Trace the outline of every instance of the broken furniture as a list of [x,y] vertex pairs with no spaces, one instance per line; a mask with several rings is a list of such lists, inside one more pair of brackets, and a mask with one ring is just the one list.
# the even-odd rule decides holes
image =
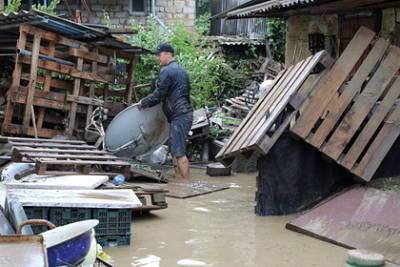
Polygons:
[[[141,203],[132,190],[63,190],[9,189],[8,192],[9,197],[17,198],[19,200],[26,211],[28,219],[44,219],[50,221],[56,225],[60,226],[79,221],[92,219],[96,219],[100,222],[95,228],[97,241],[103,246],[118,245],[130,245],[131,229],[132,209],[142,207]],[[43,228],[32,228],[37,232],[43,231]]]
[[384,191],[362,186],[355,186],[336,195],[320,204],[316,207],[288,223],[286,227],[291,230],[305,234],[326,241],[349,248],[360,248],[375,251],[385,256],[390,261],[400,265],[400,248],[398,245],[400,241],[400,193],[392,191]]
[[[77,135],[82,138],[87,134],[84,130],[89,123],[93,110],[98,107],[108,109],[108,116],[114,116],[135,98],[134,73],[139,54],[146,50],[126,43],[108,33],[72,22],[40,11],[32,10],[8,15],[0,14],[0,25],[3,30],[0,36],[4,41],[0,46],[0,51],[6,51],[0,59],[1,63],[5,65],[14,65],[11,84],[8,90],[2,130],[2,134],[13,134],[51,138],[57,135],[64,134],[70,137]],[[113,103],[115,99],[119,99],[119,103]]]

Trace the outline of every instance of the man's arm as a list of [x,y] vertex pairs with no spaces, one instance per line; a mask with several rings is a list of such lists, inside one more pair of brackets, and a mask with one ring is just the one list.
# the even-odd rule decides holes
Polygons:
[[144,98],[140,101],[141,107],[142,108],[148,108],[157,105],[167,97],[169,86],[170,88],[171,80],[167,71],[162,71],[159,76],[159,80],[158,85],[152,94],[151,94]]

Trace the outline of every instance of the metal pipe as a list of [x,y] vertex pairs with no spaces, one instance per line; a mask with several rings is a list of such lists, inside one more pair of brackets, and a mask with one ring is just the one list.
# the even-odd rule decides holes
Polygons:
[[[72,66],[76,66],[75,65],[73,62],[60,59],[50,56],[43,55],[39,55],[39,59],[50,61],[60,64]],[[21,49],[17,49],[16,52],[18,54],[25,57],[32,57],[32,52],[27,50]]]

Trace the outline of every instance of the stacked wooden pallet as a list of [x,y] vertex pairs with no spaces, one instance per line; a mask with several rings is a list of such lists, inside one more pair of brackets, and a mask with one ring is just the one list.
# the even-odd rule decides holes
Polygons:
[[[96,107],[108,107],[105,101],[110,94],[109,85],[115,81],[117,77],[124,76],[122,83],[127,85],[124,91],[124,99],[126,103],[131,103],[134,92],[133,79],[137,58],[136,54],[120,53],[112,49],[93,45],[65,37],[59,34],[28,25],[21,25],[20,29],[11,88],[7,91],[7,101],[1,133],[44,137],[50,138],[60,134],[71,136],[80,129],[84,129],[90,118],[93,111]],[[116,71],[117,58],[122,58],[130,63]],[[124,74],[120,74],[120,69],[124,69]]]
[[[256,150],[262,153],[267,153],[271,147],[271,145],[282,133],[286,129],[290,122],[295,116],[298,107],[311,91],[301,86],[307,80],[314,69],[320,62],[324,67],[329,67],[332,61],[324,50],[314,55],[281,72],[276,78],[272,87],[268,93],[262,96],[248,114],[219,153],[218,152],[217,158],[226,164],[230,164],[236,155],[246,152]],[[293,96],[298,93],[296,97]]]
[[88,174],[99,174],[111,176],[121,173],[128,177],[130,176],[130,163],[111,154],[105,151],[100,151],[94,146],[89,145],[82,141],[66,140],[53,140],[41,139],[19,138],[5,138],[12,147],[11,157],[14,162],[35,163],[36,168],[35,173],[39,175],[58,175],[77,174],[81,173]]
[[375,37],[375,33],[365,28],[361,28],[344,52],[332,68],[330,72],[325,75],[314,89],[313,94],[291,131],[348,170],[363,180],[368,181],[372,178],[381,163],[400,134],[400,105],[399,101],[400,91],[400,48],[390,45],[389,41]]

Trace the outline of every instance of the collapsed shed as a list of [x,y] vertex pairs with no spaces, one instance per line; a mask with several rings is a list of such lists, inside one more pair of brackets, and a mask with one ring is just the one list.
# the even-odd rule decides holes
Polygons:
[[113,117],[133,101],[136,97],[134,74],[139,55],[148,51],[140,47],[127,43],[104,30],[96,29],[38,11],[34,10],[8,14],[0,14],[1,41],[0,46],[1,78],[0,93],[3,99],[4,112],[2,123],[2,134],[33,136],[48,138],[61,134],[68,136],[89,137],[87,127],[90,123],[93,112],[96,108],[107,109],[109,117]]

